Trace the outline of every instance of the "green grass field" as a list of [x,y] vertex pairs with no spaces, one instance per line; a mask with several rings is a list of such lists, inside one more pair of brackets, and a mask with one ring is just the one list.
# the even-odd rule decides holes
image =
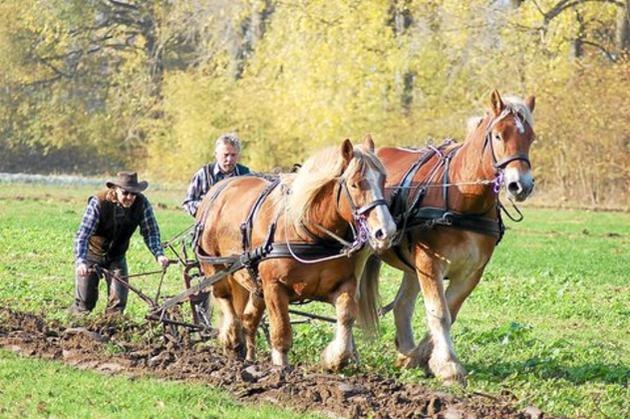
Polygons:
[[[465,304],[452,331],[458,355],[470,373],[468,388],[450,388],[456,392],[513,393],[523,406],[533,404],[547,412],[572,417],[630,417],[630,213],[543,210],[524,207],[525,221],[519,224],[509,223],[507,234],[496,251],[480,285]],[[87,398],[97,407],[96,416],[122,416],[131,412],[145,412],[147,416],[278,416],[278,410],[261,410],[231,402],[226,394],[197,385],[170,383],[147,379],[140,382],[75,370],[61,364],[18,358],[6,352],[0,352],[0,416],[81,416]],[[91,189],[20,185],[0,185],[0,305],[40,313],[51,319],[67,320],[65,310],[73,298],[72,241]],[[357,332],[362,369],[437,388],[440,384],[417,371],[398,371],[394,366],[395,354],[393,321],[390,313],[382,323],[379,339],[369,343]],[[193,223],[177,206],[183,192],[167,190],[149,191],[165,240]],[[329,324],[315,323],[296,327],[292,362],[315,363],[333,331]],[[127,257],[132,274],[158,268],[138,235],[133,241]],[[400,274],[388,268],[383,270],[381,288],[385,303],[395,294]],[[127,314],[140,322],[147,310],[143,302],[131,296]],[[166,292],[175,293],[182,289],[180,272],[169,268]],[[94,396],[89,383],[98,388],[115,387],[125,394],[113,402],[100,393]],[[418,301],[415,320],[418,338],[425,332],[422,302]],[[136,279],[135,285],[150,292],[158,285],[156,276]],[[55,391],[56,383],[85,382],[84,386]],[[331,307],[314,304],[305,308],[310,311],[333,314]],[[102,312],[105,303],[102,297],[93,316]],[[27,398],[25,388],[41,389]],[[24,387],[10,385],[23,376]],[[128,395],[143,394],[142,401]],[[268,350],[261,339],[260,351]]]

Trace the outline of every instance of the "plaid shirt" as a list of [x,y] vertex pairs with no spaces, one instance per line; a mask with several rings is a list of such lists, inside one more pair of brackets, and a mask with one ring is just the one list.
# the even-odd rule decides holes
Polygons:
[[[100,208],[98,198],[91,197],[80,225],[75,237],[74,246],[74,251],[76,259],[76,264],[86,263],[88,251],[88,240],[93,235],[97,228],[100,215]],[[157,257],[164,254],[161,245],[160,231],[152,208],[148,200],[145,198],[143,216],[140,225],[140,231],[144,239],[145,243],[153,255]]]
[[250,170],[243,165],[237,164],[234,171],[228,174],[222,172],[218,164],[214,163],[205,166],[198,170],[193,177],[187,191],[186,197],[182,204],[185,211],[192,216],[195,217],[199,205],[205,195],[214,184],[225,178],[249,174]]

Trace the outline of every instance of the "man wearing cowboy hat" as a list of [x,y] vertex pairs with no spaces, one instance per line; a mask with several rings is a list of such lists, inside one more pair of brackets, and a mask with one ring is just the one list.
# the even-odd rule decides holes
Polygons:
[[[97,302],[99,276],[95,266],[106,269],[126,282],[128,273],[125,255],[131,237],[138,226],[147,246],[158,262],[164,269],[168,264],[168,260],[164,255],[161,245],[160,232],[152,207],[146,197],[140,193],[148,187],[147,181],[138,182],[137,172],[119,172],[116,179],[106,182],[107,189],[89,198],[87,207],[74,241],[74,250],[76,259],[75,300],[69,311],[75,313],[87,313],[93,309]],[[125,309],[128,293],[128,289],[118,281],[106,276],[109,297],[107,311],[120,313]]]

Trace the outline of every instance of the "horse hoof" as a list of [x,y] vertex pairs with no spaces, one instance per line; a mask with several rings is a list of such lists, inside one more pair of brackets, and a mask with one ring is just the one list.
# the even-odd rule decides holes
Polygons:
[[224,352],[227,357],[231,359],[243,360],[245,357],[246,352],[244,346],[239,344],[240,345],[232,346],[225,346],[224,348]]
[[331,362],[326,359],[325,353],[321,353],[323,354],[320,357],[320,365],[323,370],[330,372],[335,372],[340,371],[341,367],[340,363],[335,362]]
[[432,345],[420,344],[420,345],[406,353],[398,352],[398,358],[397,356],[396,366],[399,368],[404,368],[408,369],[415,368],[420,368],[426,371],[430,371],[428,366],[431,355]]
[[426,361],[420,358],[413,353],[409,354],[398,354],[397,358],[395,362],[395,366],[400,369],[412,369],[419,368],[428,371],[428,367]]
[[456,385],[460,385],[465,387],[467,384],[466,380],[467,372],[459,363],[455,362],[448,362],[440,367],[439,369],[434,369],[433,371],[436,377],[439,378],[442,383],[447,386]]
[[339,371],[348,365],[353,361],[358,362],[358,357],[354,354],[343,354],[339,356],[329,355],[327,351],[323,351],[320,357],[320,364],[323,369],[332,372],[337,372]]
[[463,387],[467,387],[467,381],[465,377],[452,377],[450,378],[444,379],[442,382],[443,385],[448,386],[453,386],[458,385]]
[[411,369],[417,367],[417,361],[416,359],[405,354],[398,354],[397,358],[395,362],[395,366],[400,369]]
[[282,366],[278,365],[271,365],[268,370],[272,374],[278,379],[283,382],[286,378],[287,374],[291,374],[294,370],[294,369],[295,368],[290,365],[286,365]]

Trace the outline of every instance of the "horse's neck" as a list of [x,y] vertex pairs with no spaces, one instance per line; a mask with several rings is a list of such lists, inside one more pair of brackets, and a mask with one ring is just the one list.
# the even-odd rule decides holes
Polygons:
[[495,179],[495,170],[492,163],[489,147],[484,147],[485,137],[488,122],[484,121],[468,138],[452,159],[449,175],[449,183],[460,184],[449,189],[457,190],[461,193],[451,193],[452,201],[451,205],[457,210],[464,213],[469,212],[477,212],[491,209],[496,201],[492,186],[487,183]]
[[311,209],[309,218],[311,222],[327,229],[338,235],[343,236],[346,232],[348,228],[348,224],[346,220],[344,220],[339,212],[336,200],[336,182],[331,182],[327,185],[326,185],[318,195]]
[[320,238],[328,240],[330,238],[322,229],[328,230],[341,237],[345,236],[349,227],[348,223],[339,213],[336,201],[335,186],[336,182],[331,182],[323,187],[316,197],[308,212],[308,216],[304,223],[310,234],[305,238],[303,232],[295,232],[303,239],[311,238],[310,233]]

